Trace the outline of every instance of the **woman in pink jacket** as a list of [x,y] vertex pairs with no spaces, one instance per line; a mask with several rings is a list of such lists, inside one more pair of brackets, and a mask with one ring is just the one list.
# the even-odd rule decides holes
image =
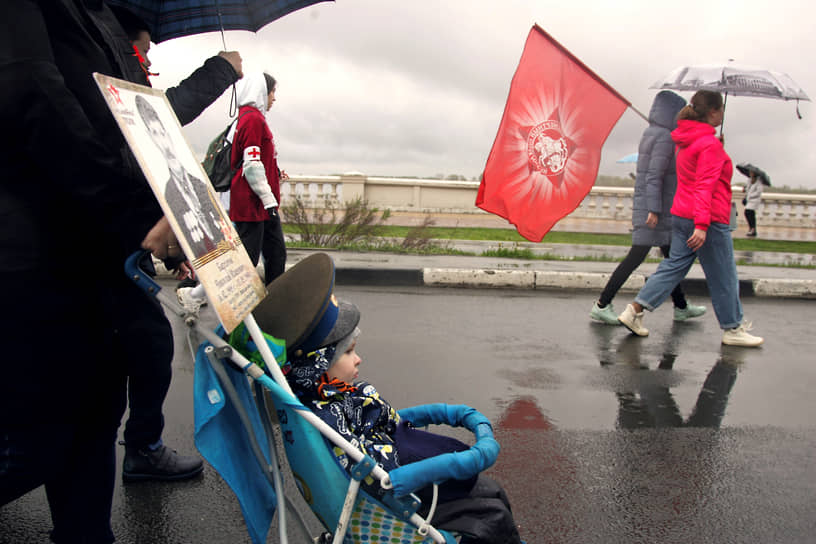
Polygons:
[[672,218],[672,237],[670,255],[660,263],[656,272],[651,277],[618,319],[637,336],[647,336],[649,331],[642,324],[644,308],[652,311],[660,305],[688,272],[697,257],[703,269],[717,319],[724,332],[722,344],[754,347],[762,344],[763,338],[749,334],[750,324],[744,323],[730,228],[732,163],[714,129],[722,123],[724,111],[723,100],[719,93],[710,91],[698,91],[678,115],[678,124],[671,136],[676,145],[677,189],[671,210]]

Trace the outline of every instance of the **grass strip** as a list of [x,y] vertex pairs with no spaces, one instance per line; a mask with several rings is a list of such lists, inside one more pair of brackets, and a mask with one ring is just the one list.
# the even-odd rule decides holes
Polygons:
[[[427,227],[425,234],[429,238],[444,240],[463,240],[530,243],[513,229],[497,229],[473,227]],[[618,246],[631,246],[631,234],[614,234],[552,231],[546,235],[541,244],[605,245]],[[816,241],[795,241],[734,238],[734,249],[740,251],[776,252],[812,254],[816,253]],[[379,237],[404,238],[413,227],[395,226],[383,226],[378,232]],[[283,225],[284,232],[296,234],[297,230],[289,225]],[[442,254],[461,254],[449,249]]]

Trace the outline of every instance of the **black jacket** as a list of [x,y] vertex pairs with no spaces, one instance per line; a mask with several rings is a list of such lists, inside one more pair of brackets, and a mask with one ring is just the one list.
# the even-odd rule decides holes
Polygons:
[[[87,0],[3,0],[0,4],[0,128],[0,280],[6,293],[0,311],[0,327],[7,345],[0,360],[0,423],[24,424],[25,420],[68,418],[80,401],[92,403],[104,394],[120,391],[111,381],[112,374],[118,371],[112,318],[117,312],[114,301],[122,289],[133,289],[122,273],[124,257],[139,248],[142,239],[163,213],[135,162],[91,75],[95,72],[130,80],[135,59],[123,31],[104,2]],[[183,122],[189,122],[238,77],[227,61],[215,57],[169,94]],[[130,318],[139,319],[135,308]]]
[[[129,42],[110,9],[102,1],[4,0],[0,5],[0,17],[4,27],[0,37],[0,126],[4,128],[0,155],[6,168],[0,186],[0,270],[32,270],[63,255],[64,244],[56,234],[65,233],[67,224],[82,223],[97,250],[112,242],[119,257],[136,249],[149,228],[162,214],[91,75],[94,71],[133,81],[141,72]],[[182,124],[191,122],[238,77],[228,61],[214,56],[182,83],[166,93]],[[68,252],[77,252],[75,244]]]

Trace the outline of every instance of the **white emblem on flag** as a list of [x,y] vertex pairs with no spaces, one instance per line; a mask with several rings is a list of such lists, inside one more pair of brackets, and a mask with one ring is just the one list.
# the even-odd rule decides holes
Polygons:
[[545,175],[556,175],[561,173],[565,168],[569,153],[567,141],[562,134],[560,125],[557,121],[549,120],[534,127],[530,132],[527,139],[527,152],[529,160],[533,168]]

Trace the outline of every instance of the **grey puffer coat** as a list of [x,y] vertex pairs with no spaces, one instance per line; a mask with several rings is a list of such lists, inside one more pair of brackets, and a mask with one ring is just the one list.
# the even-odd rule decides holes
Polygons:
[[[673,92],[665,90],[656,95],[649,114],[649,125],[642,135],[638,151],[637,172],[634,191],[632,221],[633,228],[632,245],[660,246],[669,244],[671,239],[671,218],[670,211],[675,193],[677,181],[674,148],[674,143],[671,138],[671,132],[676,126],[676,116],[686,103],[685,99]],[[658,214],[658,225],[654,228],[647,227],[646,222],[649,211]]]

